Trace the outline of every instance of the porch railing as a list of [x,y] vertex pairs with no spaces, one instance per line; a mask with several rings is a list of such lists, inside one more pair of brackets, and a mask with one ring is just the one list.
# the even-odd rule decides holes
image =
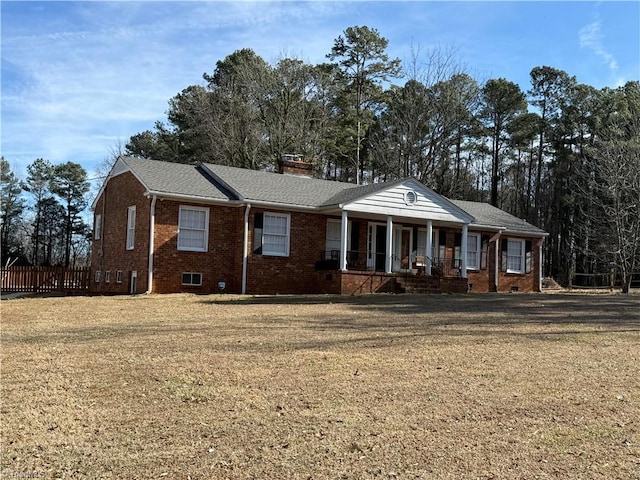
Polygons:
[[[425,255],[419,255],[424,249],[419,249],[410,254],[410,261],[403,262],[395,255],[392,260],[395,265],[401,265],[403,272],[415,271],[415,273],[424,275],[428,258],[431,259],[431,275],[439,277],[460,277],[461,260],[449,257],[439,258],[431,258]],[[384,271],[386,253],[377,253],[369,255],[369,259],[366,253],[350,249],[347,253],[347,270],[368,271]],[[316,261],[315,266],[316,270],[338,270],[340,267],[340,250],[328,250],[320,252],[320,258]]]

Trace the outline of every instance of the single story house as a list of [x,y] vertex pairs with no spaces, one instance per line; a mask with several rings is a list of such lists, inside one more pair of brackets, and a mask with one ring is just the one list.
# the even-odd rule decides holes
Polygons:
[[310,178],[311,164],[298,159],[284,160],[282,174],[210,164],[188,165],[121,156],[115,163],[92,206],[95,215],[92,256],[92,290],[97,293],[119,293],[222,292],[255,294],[316,293],[357,293],[387,291],[482,292],[532,292],[541,290],[541,268],[544,231],[489,204],[446,199],[414,178],[360,186],[352,184]]

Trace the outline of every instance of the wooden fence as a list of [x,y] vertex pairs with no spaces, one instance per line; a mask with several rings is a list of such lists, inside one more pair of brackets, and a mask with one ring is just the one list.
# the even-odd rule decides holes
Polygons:
[[24,292],[45,293],[50,292],[73,293],[80,294],[89,292],[90,276],[90,268],[40,267],[10,267],[0,269],[1,282],[0,289],[3,293]]

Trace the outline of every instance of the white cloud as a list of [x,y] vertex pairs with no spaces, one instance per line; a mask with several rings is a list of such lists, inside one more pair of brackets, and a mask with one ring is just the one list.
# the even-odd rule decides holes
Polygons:
[[605,47],[603,43],[603,39],[604,37],[601,30],[601,24],[600,20],[597,20],[581,28],[579,32],[579,40],[581,48],[586,48],[590,50],[606,64],[611,72],[615,72],[618,68],[618,64],[615,58]]

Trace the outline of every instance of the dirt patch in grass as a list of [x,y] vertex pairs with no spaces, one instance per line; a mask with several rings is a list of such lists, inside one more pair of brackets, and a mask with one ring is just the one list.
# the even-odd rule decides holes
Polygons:
[[555,294],[551,295],[391,295],[353,297],[301,296],[250,297],[173,295],[140,297],[32,298],[1,303],[1,478],[80,478],[303,479],[422,478],[427,479],[640,478],[640,296]]

